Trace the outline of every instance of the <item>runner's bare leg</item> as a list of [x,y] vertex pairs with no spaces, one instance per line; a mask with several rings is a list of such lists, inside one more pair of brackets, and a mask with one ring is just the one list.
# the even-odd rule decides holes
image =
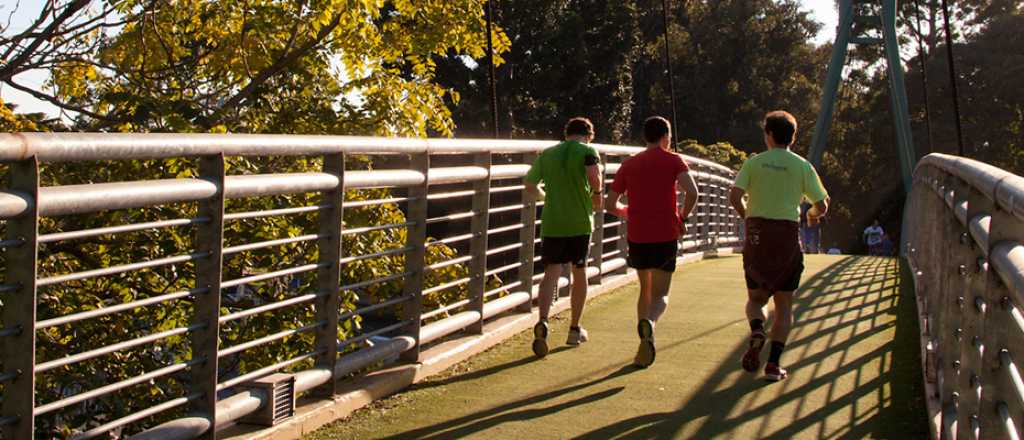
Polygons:
[[561,275],[562,268],[560,264],[551,264],[545,266],[544,276],[540,285],[538,296],[538,302],[539,316],[542,321],[548,319],[553,296],[558,283],[558,280]]
[[650,307],[651,299],[652,282],[651,275],[652,270],[648,269],[636,270],[640,285],[640,293],[637,304],[637,310],[638,320],[647,319],[649,307]]
[[774,306],[774,317],[770,333],[771,340],[785,343],[788,339],[792,325],[792,307],[793,291],[781,291],[774,294],[773,298]]
[[651,285],[649,290],[650,294],[648,300],[647,314],[646,318],[656,323],[667,309],[669,298],[669,289],[671,281],[672,273],[658,269],[650,269]]
[[587,294],[587,287],[588,281],[586,275],[586,267],[578,267],[572,266],[572,273],[571,309],[571,327],[578,327],[580,322]]

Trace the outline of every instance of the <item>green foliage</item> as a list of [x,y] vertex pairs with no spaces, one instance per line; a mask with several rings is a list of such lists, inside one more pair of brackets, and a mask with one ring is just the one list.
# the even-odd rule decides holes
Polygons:
[[705,159],[731,168],[737,172],[748,156],[747,153],[737,148],[726,142],[720,142],[708,145],[700,145],[696,140],[688,139],[677,143],[676,147],[678,152],[688,155]]

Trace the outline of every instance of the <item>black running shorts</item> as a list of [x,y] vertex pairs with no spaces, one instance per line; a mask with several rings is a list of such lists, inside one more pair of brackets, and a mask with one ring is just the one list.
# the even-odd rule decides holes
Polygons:
[[589,251],[590,239],[590,235],[579,235],[581,236],[559,237],[543,237],[541,245],[541,261],[543,265],[550,265],[571,263],[576,267],[585,267],[587,258]]
[[678,250],[678,241],[672,239],[672,241],[649,243],[639,243],[629,242],[628,266],[638,270],[657,269],[667,272],[674,272],[676,267],[676,261]]

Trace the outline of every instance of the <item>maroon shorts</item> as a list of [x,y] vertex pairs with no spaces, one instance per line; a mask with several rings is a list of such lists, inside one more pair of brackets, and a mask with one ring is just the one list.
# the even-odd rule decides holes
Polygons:
[[752,289],[764,289],[772,292],[796,290],[798,282],[803,270],[803,256],[799,242],[799,224],[794,221],[767,219],[754,217],[746,219],[746,235],[744,243],[743,256],[744,269],[748,287]]

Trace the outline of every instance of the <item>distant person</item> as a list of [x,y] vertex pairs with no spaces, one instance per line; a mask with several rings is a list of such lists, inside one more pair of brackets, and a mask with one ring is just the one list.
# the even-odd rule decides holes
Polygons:
[[882,255],[882,244],[885,233],[878,220],[876,218],[870,227],[865,228],[862,237],[869,249],[869,255]]
[[770,298],[775,304],[775,316],[770,333],[771,343],[769,358],[764,370],[766,380],[777,381],[787,378],[787,371],[779,365],[792,324],[792,301],[794,292],[798,287],[804,265],[798,237],[801,199],[805,198],[813,203],[807,213],[808,219],[817,221],[827,213],[828,196],[813,166],[803,158],[790,150],[796,136],[797,122],[792,115],[784,111],[774,111],[767,114],[764,120],[764,140],[768,150],[746,160],[738,174],[730,194],[730,202],[739,215],[745,218],[746,232],[743,253],[743,264],[748,293],[746,312],[751,331],[748,348],[742,359],[742,368],[749,372],[755,372],[760,366],[760,353],[766,341],[764,326],[766,318],[764,308]]
[[807,203],[801,203],[800,228],[800,236],[803,252],[809,254],[816,254],[821,252],[820,237],[821,224],[819,219],[809,219],[807,213],[811,208],[811,204]]
[[[640,344],[634,361],[637,366],[648,367],[654,362],[656,355],[654,336],[655,325],[666,310],[672,274],[675,270],[679,239],[685,232],[685,220],[695,208],[698,198],[698,188],[683,157],[670,151],[672,140],[670,123],[662,117],[651,117],[646,120],[643,128],[646,150],[636,154],[624,161],[616,173],[605,202],[606,211],[627,220],[628,265],[635,269],[640,283],[640,294],[637,307]],[[677,205],[677,188],[685,194],[684,206],[680,209]],[[618,202],[624,194],[628,199],[628,207]]]
[[[594,138],[594,128],[589,119],[579,117],[570,119],[564,129],[565,141],[543,151],[533,164],[525,177],[526,192],[537,200],[544,200],[541,223],[541,263],[545,267],[538,298],[539,320],[534,329],[533,353],[542,359],[549,351],[547,340],[549,329],[548,321],[551,303],[564,264],[572,263],[571,322],[566,344],[575,345],[588,341],[588,332],[579,325],[587,295],[586,267],[594,211],[600,207],[602,186],[598,152],[588,144]],[[545,187],[542,191],[539,186],[543,181]]]
[[887,256],[895,256],[895,245],[894,243],[887,234],[883,235],[881,244],[879,245],[880,249],[880,255]]

